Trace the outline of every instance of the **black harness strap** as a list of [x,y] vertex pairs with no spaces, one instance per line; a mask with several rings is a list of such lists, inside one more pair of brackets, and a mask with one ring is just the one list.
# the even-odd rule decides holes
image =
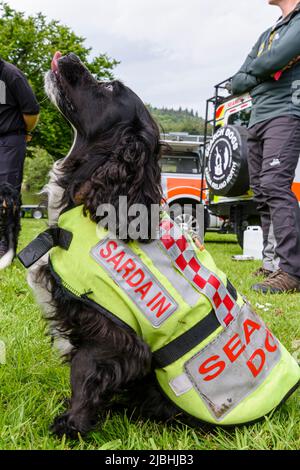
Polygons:
[[[203,341],[209,336],[218,328],[221,326],[213,310],[206,317],[185,333],[174,340],[162,348],[153,353],[154,364],[162,368],[166,367],[174,362],[187,353]],[[234,299],[237,301],[238,295],[236,290],[229,280],[227,280],[227,289]]]
[[66,250],[68,250],[72,240],[73,236],[71,232],[65,230],[58,227],[54,227],[56,228],[51,228],[40,234],[26,247],[18,254],[18,258],[24,266],[25,268],[29,268],[31,266],[49,251],[52,247],[58,246]]
[[227,289],[235,301],[237,301],[238,297],[237,291],[230,281],[229,280],[228,278],[227,281]]
[[153,353],[154,366],[160,368],[166,367],[179,359],[198,345],[214,332],[217,329],[221,326],[213,310],[209,314],[189,330],[165,346]]

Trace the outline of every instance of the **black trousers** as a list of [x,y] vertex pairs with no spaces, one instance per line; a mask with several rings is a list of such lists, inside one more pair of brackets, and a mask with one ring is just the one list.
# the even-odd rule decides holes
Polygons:
[[9,135],[11,136],[0,137],[0,183],[7,182],[13,185],[17,190],[21,191],[21,188],[23,176],[23,171],[26,149],[25,135]]
[[264,240],[264,250],[267,246],[272,223],[276,242],[275,252],[279,259],[279,267],[285,272],[300,279],[300,211],[297,199],[291,188],[294,178],[300,152],[300,119],[293,116],[283,116],[257,124],[249,129],[249,164],[250,182],[261,218]]

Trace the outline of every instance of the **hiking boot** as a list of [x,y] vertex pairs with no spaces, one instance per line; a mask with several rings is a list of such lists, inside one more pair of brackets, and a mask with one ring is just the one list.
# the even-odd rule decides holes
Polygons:
[[270,275],[266,280],[261,283],[256,284],[252,286],[252,290],[261,293],[265,294],[270,293],[270,294],[283,293],[287,293],[300,292],[300,280],[279,269],[274,273]]
[[252,273],[252,276],[255,277],[262,277],[266,278],[273,274],[273,271],[271,271],[263,267],[260,267],[259,269]]
[[2,238],[0,241],[0,259],[7,253],[8,249],[8,244],[5,238]]

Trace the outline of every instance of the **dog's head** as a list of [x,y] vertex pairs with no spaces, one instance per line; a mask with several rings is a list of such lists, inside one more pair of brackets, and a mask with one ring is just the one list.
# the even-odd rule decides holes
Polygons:
[[46,75],[45,84],[46,91],[49,97],[79,134],[89,139],[98,138],[111,131],[115,126],[124,125],[134,126],[136,129],[149,126],[154,133],[158,130],[142,101],[133,91],[118,80],[110,81],[98,81],[90,72],[75,54],[71,53],[63,56],[58,51],[52,60],[51,69]]
[[132,123],[136,120],[147,119],[147,115],[144,105],[136,94],[127,87],[118,81],[97,81],[76,55],[72,53],[63,56],[59,53],[56,53],[52,61],[51,69],[46,76],[46,91],[49,97],[60,110],[67,119],[75,128],[77,132],[90,139],[94,138],[108,131],[114,126],[122,122]]
[[46,75],[45,86],[47,94],[76,131],[76,141],[62,168],[63,175],[59,182],[64,189],[64,203],[83,203],[94,221],[98,206],[107,203],[114,205],[118,212],[119,196],[126,196],[129,207],[137,203],[146,205],[150,210],[151,204],[159,204],[162,196],[161,192],[159,160],[160,156],[160,139],[158,127],[140,98],[131,90],[119,81],[98,81],[83,64],[75,54],[71,53],[64,56],[57,52],[53,59],[51,69]]

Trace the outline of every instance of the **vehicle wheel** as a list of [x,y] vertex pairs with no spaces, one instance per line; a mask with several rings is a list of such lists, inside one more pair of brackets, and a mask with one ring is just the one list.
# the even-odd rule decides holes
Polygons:
[[261,221],[259,216],[254,216],[250,217],[245,221],[238,224],[236,230],[237,240],[241,248],[243,249],[243,247],[244,233],[248,226],[261,226]]
[[228,125],[219,129],[214,135],[209,145],[207,156],[207,160],[205,174],[207,185],[214,195],[221,196],[234,197],[244,195],[249,189],[249,178],[247,158],[248,158],[248,131],[244,127]]
[[[199,225],[196,216],[196,208],[193,206],[180,206],[178,203],[170,207],[171,211],[171,215],[176,223],[186,232],[191,232],[197,236],[201,235]],[[204,213],[205,214],[206,210]]]
[[34,209],[32,212],[32,217],[37,220],[39,220],[43,218],[43,211],[40,209]]

